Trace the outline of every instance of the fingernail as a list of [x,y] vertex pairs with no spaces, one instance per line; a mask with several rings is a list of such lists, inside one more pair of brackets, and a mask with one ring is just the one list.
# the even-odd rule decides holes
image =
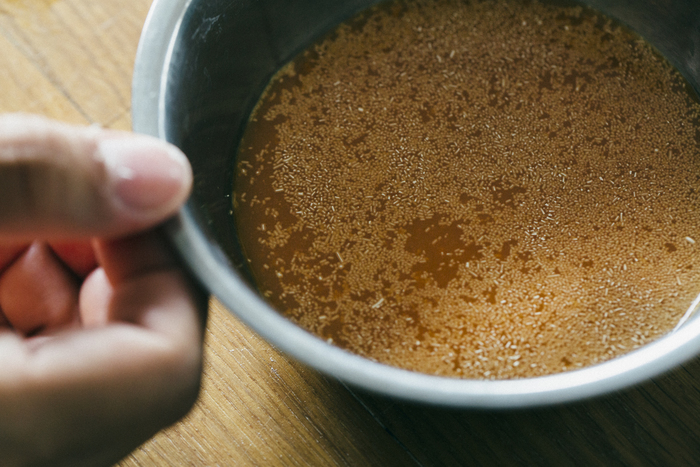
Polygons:
[[192,176],[189,164],[183,153],[175,147],[154,138],[141,136],[135,136],[104,140],[99,143],[98,150],[103,158],[109,174],[111,192],[125,208],[139,212],[159,212],[183,203],[189,191]]

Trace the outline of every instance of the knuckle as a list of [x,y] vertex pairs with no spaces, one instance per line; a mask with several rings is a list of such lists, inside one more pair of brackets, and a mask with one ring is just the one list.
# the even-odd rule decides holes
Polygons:
[[103,162],[93,157],[96,147],[96,137],[88,131],[33,116],[12,115],[0,117],[0,219],[4,230],[13,230],[25,225],[33,219],[79,226],[90,225],[99,220],[104,214],[101,191],[106,177],[106,170]]

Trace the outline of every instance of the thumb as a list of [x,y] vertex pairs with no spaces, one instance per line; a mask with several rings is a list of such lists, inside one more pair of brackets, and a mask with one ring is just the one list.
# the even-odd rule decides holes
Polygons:
[[151,137],[90,127],[73,126],[30,115],[11,114],[0,116],[0,239],[24,240],[33,238],[92,237],[111,237],[124,235],[151,227],[175,213],[185,201],[191,189],[192,173],[186,157],[176,147]]

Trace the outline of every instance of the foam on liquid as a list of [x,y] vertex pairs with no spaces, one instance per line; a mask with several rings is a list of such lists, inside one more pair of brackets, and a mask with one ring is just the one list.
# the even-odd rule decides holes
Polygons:
[[537,376],[587,366],[626,353],[672,330],[700,292],[700,150],[700,108],[682,77],[642,39],[597,13],[583,8],[514,1],[424,1],[392,3],[368,10],[344,24],[276,74],[252,116],[239,150],[234,205],[242,243],[260,290],[272,304],[294,322],[338,346],[380,362],[430,374],[487,379]]

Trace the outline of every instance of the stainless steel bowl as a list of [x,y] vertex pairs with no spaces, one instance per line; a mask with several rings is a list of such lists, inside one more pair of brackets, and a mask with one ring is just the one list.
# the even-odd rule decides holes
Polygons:
[[[195,172],[194,192],[188,203],[167,227],[175,246],[201,282],[235,314],[274,346],[310,366],[357,387],[408,400],[455,407],[501,408],[546,405],[582,399],[627,387],[664,372],[700,353],[700,319],[691,319],[678,330],[642,348],[611,361],[575,371],[528,379],[495,381],[463,380],[425,375],[378,364],[332,346],[300,328],[276,312],[258,295],[243,267],[245,263],[237,243],[231,203],[235,149],[249,113],[272,73],[325,31],[377,0],[155,0],[145,25],[137,55],[133,83],[133,130],[163,138],[181,147],[189,157]],[[700,4],[695,0],[589,0],[585,2],[631,26],[667,57],[696,89],[700,89]]]

